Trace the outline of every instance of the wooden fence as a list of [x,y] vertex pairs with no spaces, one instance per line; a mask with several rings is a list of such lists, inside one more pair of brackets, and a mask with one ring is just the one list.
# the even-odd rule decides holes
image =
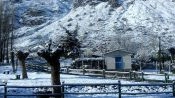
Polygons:
[[[62,73],[71,74],[80,75],[97,76],[106,78],[107,77],[114,78],[125,79],[141,81],[148,81],[163,82],[167,83],[170,82],[174,81],[169,79],[171,78],[169,77],[174,76],[175,76],[174,74],[170,74],[166,73],[162,74],[157,74],[141,72],[133,71],[126,72],[116,71],[107,71],[104,69],[99,70],[97,69],[75,69],[65,68],[61,68],[60,72]],[[51,68],[46,64],[45,63],[43,64],[27,65],[27,70],[30,71],[35,71],[39,72],[37,71],[47,72],[51,72]],[[146,76],[162,76],[165,78],[161,80],[150,79],[146,78]]]
[[[19,96],[19,97],[20,98],[20,96],[40,96],[42,98],[43,98],[43,96],[47,98],[49,96],[56,96],[60,95],[63,97],[61,98],[66,98],[67,95],[86,95],[103,94],[116,94],[116,96],[117,98],[121,98],[123,94],[124,95],[132,95],[147,94],[145,95],[152,94],[173,94],[171,95],[175,96],[175,82],[171,83],[165,83],[147,84],[122,84],[119,80],[118,83],[99,83],[93,84],[95,83],[81,84],[66,84],[62,83],[61,85],[55,86],[9,86],[5,84],[1,85],[0,86],[4,88],[4,92],[0,94],[4,96],[4,98],[8,98],[8,96]],[[101,89],[104,87],[111,86],[115,87],[110,91],[105,89],[103,90],[91,92],[81,92],[81,90],[76,90],[79,92],[73,91],[75,92],[70,92],[73,90],[69,90],[69,89],[85,87],[89,87],[87,86],[94,87]],[[155,92],[146,91],[148,92],[128,92],[122,89],[125,87],[136,87],[137,85],[139,89],[142,85],[142,87],[149,88],[148,90],[150,90],[150,87],[157,87],[153,89],[155,90],[154,91]],[[15,92],[18,92],[16,91],[22,88],[26,91],[27,90],[31,90],[32,93],[30,94],[24,94],[26,93],[18,94],[14,94],[14,89],[15,90],[16,90]],[[52,88],[54,87],[61,87],[61,92],[56,94],[49,93],[47,93],[52,91],[47,88]],[[157,91],[154,89],[158,88],[157,89],[161,87],[165,88],[168,87],[172,88],[172,90],[170,91],[161,91],[157,90]],[[44,93],[36,91],[34,93],[34,88],[46,89]],[[157,92],[158,91],[160,92]]]
[[[147,73],[134,71],[125,72],[117,71],[106,71],[105,69],[101,70],[93,69],[74,69],[66,68],[62,68],[61,71],[63,73],[69,74],[82,75],[94,76],[98,76],[106,78],[107,77],[114,78],[127,79],[131,80],[144,81],[149,81],[162,82],[169,83],[167,82],[171,82],[174,80],[170,80],[170,76],[175,76],[174,74],[170,74],[166,73],[162,74]],[[144,78],[147,76],[161,76],[165,78],[161,80],[150,79]]]
[[48,63],[45,63],[41,64],[31,64],[33,65],[28,64],[27,67],[27,71],[31,71],[42,72],[51,72],[51,68],[46,64]]
[[[60,85],[45,86],[10,86],[3,84],[5,85],[0,85],[2,87],[4,87],[4,92],[2,93],[0,93],[0,95],[4,95],[4,98],[8,98],[8,96],[14,96],[12,97],[17,96],[20,98],[20,96],[29,96],[33,97],[31,96],[36,96],[40,98],[52,96],[53,97],[55,97],[59,95],[59,96],[61,95],[62,97],[62,92],[60,93],[56,93],[52,94],[52,91],[47,89],[52,88],[61,87],[61,88],[64,86]],[[22,89],[24,91],[28,91],[26,90],[30,91],[30,94],[27,94],[23,92],[20,94],[16,94],[14,93],[18,92],[19,89]],[[37,88],[42,90],[41,91],[37,90],[39,91],[35,91],[33,90]]]

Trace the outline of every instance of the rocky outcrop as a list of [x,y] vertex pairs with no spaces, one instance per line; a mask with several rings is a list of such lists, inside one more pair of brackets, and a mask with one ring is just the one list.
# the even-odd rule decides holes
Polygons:
[[10,0],[11,2],[16,3],[22,3],[22,0]]
[[116,7],[118,5],[118,1],[117,3],[118,0],[110,0],[108,1],[109,3],[112,7]]
[[73,7],[76,8],[80,6],[83,6],[88,4],[91,5],[95,5],[99,3],[100,2],[109,2],[109,3],[112,7],[116,7],[118,5],[117,1],[119,0],[74,0],[73,3]]

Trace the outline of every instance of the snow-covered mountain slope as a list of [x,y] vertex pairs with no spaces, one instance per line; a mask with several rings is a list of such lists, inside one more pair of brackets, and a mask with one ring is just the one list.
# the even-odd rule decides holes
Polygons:
[[13,7],[15,16],[15,27],[17,28],[23,26],[31,26],[40,25],[47,22],[51,20],[60,19],[58,18],[62,17],[70,11],[71,7],[71,0],[10,0],[11,2],[11,7]]
[[43,28],[38,28],[37,26],[28,28],[29,27],[24,27],[17,30],[18,34],[16,35],[29,35],[21,37],[16,40],[16,47],[24,47],[29,46],[31,49],[35,46],[39,45],[49,39],[53,39],[57,43],[59,43],[59,39],[63,36],[65,31],[60,27],[60,25],[65,27],[70,30],[74,30],[77,24],[79,26],[78,37],[82,43],[82,46],[88,48],[93,51],[97,52],[101,52],[110,51],[121,48],[135,52],[139,53],[137,54],[147,55],[158,50],[158,41],[159,41],[158,37],[161,37],[161,44],[163,49],[171,47],[175,45],[175,11],[174,13],[175,7],[175,3],[171,0],[121,0],[123,1],[119,7],[113,8],[106,2],[101,2],[98,4],[93,6],[91,5],[82,6],[71,10],[67,15],[60,19],[50,24],[48,23],[43,24]]

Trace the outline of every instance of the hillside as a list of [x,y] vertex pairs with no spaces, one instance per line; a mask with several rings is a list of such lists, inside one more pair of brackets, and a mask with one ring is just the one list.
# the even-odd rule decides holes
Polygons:
[[59,39],[64,35],[64,30],[59,26],[63,26],[70,30],[74,30],[77,24],[79,28],[78,33],[78,37],[82,44],[82,48],[89,48],[91,51],[99,53],[104,53],[105,51],[109,51],[123,48],[130,51],[135,52],[140,56],[148,55],[158,50],[158,37],[161,37],[161,44],[163,49],[171,47],[175,45],[175,14],[174,12],[175,8],[175,3],[171,0],[123,0],[120,5],[116,7],[112,7],[106,2],[99,2],[95,5],[89,5],[89,4],[75,8],[72,8],[70,12],[66,15],[61,18],[58,18],[57,21],[47,23],[47,22],[41,25],[32,27],[24,26],[17,30],[16,31],[16,35],[17,37],[15,47],[19,48],[23,47],[33,49],[44,43],[49,39],[53,39],[57,43],[59,43]]

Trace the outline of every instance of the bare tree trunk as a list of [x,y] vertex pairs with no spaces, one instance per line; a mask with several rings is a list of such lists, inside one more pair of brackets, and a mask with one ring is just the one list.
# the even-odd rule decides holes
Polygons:
[[27,57],[29,54],[30,53],[26,52],[25,53],[21,51],[18,51],[16,54],[17,58],[18,58],[22,68],[22,77],[23,79],[28,78],[26,68],[25,61]]
[[[3,56],[2,51],[2,45],[0,48],[0,62],[4,61],[2,59],[2,54]],[[1,42],[1,44],[2,44],[2,43]]]
[[8,49],[9,41],[9,36],[7,35],[6,48],[6,63],[9,63],[9,47]]
[[4,63],[5,57],[5,40],[3,40],[3,44],[2,53],[2,60]]
[[[60,85],[61,84],[60,81],[60,71],[59,73],[60,68],[60,64],[58,60],[55,61],[54,61],[50,64],[51,66],[51,73],[52,85]],[[53,89],[53,93],[60,93],[61,92],[61,88],[60,87],[56,87],[54,88]]]
[[174,63],[174,53],[172,56],[172,63]]
[[14,57],[14,53],[15,52],[11,51],[11,61],[13,73],[15,73],[15,62]]
[[21,60],[20,63],[22,67],[22,79],[24,79],[28,78],[26,67],[25,62],[25,60]]
[[[62,55],[64,51],[61,49],[59,49],[59,48],[54,51],[51,52],[50,49],[51,51],[51,43],[50,41],[49,46],[47,50],[45,50],[38,52],[38,55],[46,60],[49,65],[50,63],[51,69],[51,77],[52,85],[58,85],[62,84],[60,82],[60,71],[59,73],[60,69],[60,64],[59,60],[61,55]],[[53,87],[53,89],[52,93],[55,94],[60,94],[61,92],[61,87]],[[57,98],[61,98],[61,95],[56,96],[58,97],[54,97]]]

